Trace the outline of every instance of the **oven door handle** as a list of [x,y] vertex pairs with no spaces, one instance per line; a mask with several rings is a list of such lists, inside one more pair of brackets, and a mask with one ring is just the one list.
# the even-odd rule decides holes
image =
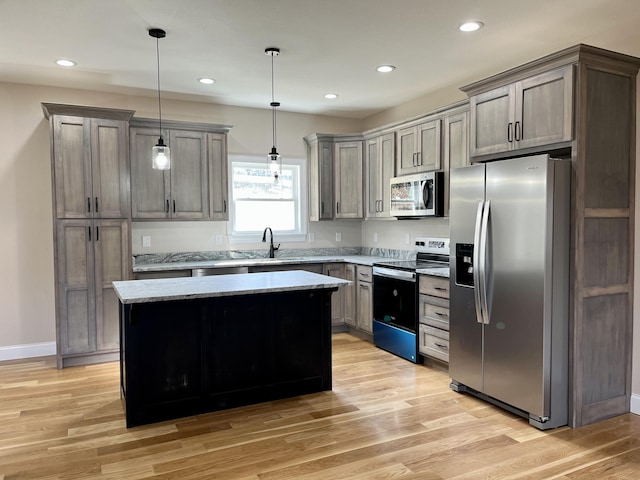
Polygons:
[[414,282],[416,281],[416,276],[415,272],[412,272],[381,267],[377,267],[373,266],[373,277],[377,276],[381,277],[390,278],[407,281]]

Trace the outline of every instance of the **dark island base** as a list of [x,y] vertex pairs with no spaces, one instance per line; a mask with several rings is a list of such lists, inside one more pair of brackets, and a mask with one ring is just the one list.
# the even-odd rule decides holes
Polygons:
[[127,428],[145,424],[331,389],[331,294],[334,289],[325,289],[240,296],[121,305],[121,389],[125,408]]

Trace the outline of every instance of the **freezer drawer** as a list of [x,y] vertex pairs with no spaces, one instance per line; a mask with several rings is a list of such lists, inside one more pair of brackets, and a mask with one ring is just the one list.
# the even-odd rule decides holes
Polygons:
[[419,329],[419,352],[423,355],[432,357],[448,363],[449,359],[449,336],[448,332],[435,328],[429,326],[424,324],[420,324]]

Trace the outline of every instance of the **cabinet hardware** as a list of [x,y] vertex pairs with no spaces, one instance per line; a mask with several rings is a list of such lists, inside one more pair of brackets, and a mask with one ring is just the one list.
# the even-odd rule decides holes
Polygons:
[[96,242],[99,242],[99,226],[96,226]]
[[442,349],[447,350],[448,350],[448,346],[447,346],[443,344],[437,343],[434,342],[434,345]]
[[442,291],[447,291],[447,288],[439,287],[434,287],[435,290]]
[[421,152],[417,152],[416,154],[417,162],[417,166],[422,166],[422,159]]
[[166,201],[166,213],[168,214],[170,210],[170,206],[168,198]]
[[98,197],[95,197],[95,211],[96,213],[99,212],[99,208]]
[[226,213],[227,211],[227,201],[225,200],[223,200],[223,212]]
[[324,203],[325,202],[321,201],[321,214],[324,214]]
[[415,168],[417,165],[417,153],[413,153],[412,158],[412,163]]
[[87,210],[90,214],[91,211],[91,208],[90,197],[87,197]]
[[513,141],[513,131],[512,133],[513,124],[510,122],[509,121],[507,128],[507,139],[508,143],[512,143]]
[[520,141],[521,140],[520,127],[520,121],[516,121],[515,124],[515,139],[516,141]]
[[435,314],[439,316],[444,318],[448,318],[448,315],[444,313],[440,312],[435,312]]
[[88,235],[88,242],[91,242],[92,238],[91,231],[91,227],[89,227],[91,226],[87,227]]
[[173,203],[173,213],[176,213],[176,202],[174,198]]
[[340,211],[339,206],[339,202],[337,202],[336,205],[336,213],[338,213],[339,215]]

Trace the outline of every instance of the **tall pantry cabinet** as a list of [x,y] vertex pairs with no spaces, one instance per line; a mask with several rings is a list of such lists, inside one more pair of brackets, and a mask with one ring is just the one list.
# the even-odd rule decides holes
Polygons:
[[111,281],[127,279],[130,268],[130,234],[129,121],[134,111],[42,103],[43,111],[50,124],[54,231],[54,250],[56,297],[57,367],[61,367],[117,360],[119,351],[118,300],[111,286]]

